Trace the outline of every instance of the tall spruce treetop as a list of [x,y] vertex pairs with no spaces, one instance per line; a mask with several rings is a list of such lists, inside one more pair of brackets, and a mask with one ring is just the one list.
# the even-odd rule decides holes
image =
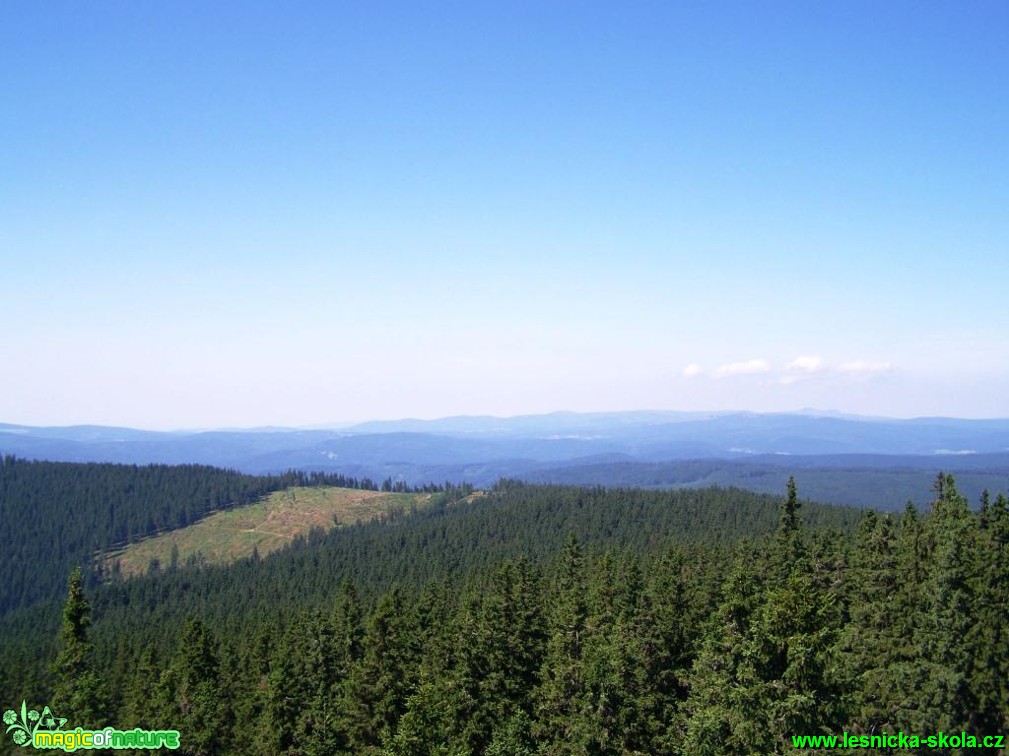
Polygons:
[[169,723],[185,734],[185,740],[181,753],[198,756],[221,753],[224,749],[225,722],[229,704],[221,688],[220,657],[216,639],[209,626],[196,616],[186,618],[178,639],[177,647],[155,690],[158,721]]
[[787,496],[782,505],[779,523],[775,538],[775,545],[771,555],[772,574],[780,580],[788,576],[800,560],[804,553],[800,523],[798,512],[801,506],[797,496],[797,489],[794,477],[790,476],[787,485]]
[[978,650],[974,658],[969,685],[975,696],[971,722],[979,731],[1004,732],[1009,728],[1009,617],[1007,611],[1009,607],[1009,501],[1000,492],[993,501],[986,490],[983,495],[978,520],[979,529],[974,582],[976,586],[975,599],[978,640]]
[[85,644],[87,640],[87,628],[90,624],[90,606],[83,594],[81,567],[75,567],[70,574],[68,582],[68,594],[63,610],[63,617],[64,621],[61,631],[61,640],[65,645],[76,644]]
[[798,530],[799,525],[797,513],[800,506],[797,497],[797,489],[794,476],[790,476],[787,483],[787,497],[782,510],[781,516],[780,529],[783,533],[788,534],[793,533]]
[[977,611],[976,519],[965,498],[957,491],[953,477],[939,473],[934,489],[936,496],[925,530],[929,561],[924,587],[925,609],[916,625],[922,651],[922,667],[925,677],[920,689],[922,704],[918,710],[919,719],[910,721],[912,726],[921,726],[930,722],[938,729],[949,731],[962,727],[972,729],[968,719],[977,706],[970,680],[974,663],[979,657]]
[[55,677],[51,704],[56,711],[84,727],[99,727],[102,723],[102,698],[99,681],[94,670],[93,651],[87,632],[91,619],[91,608],[83,593],[81,570],[78,566],[71,572],[68,583],[68,594],[63,610],[63,623],[59,636],[59,649],[53,667]]

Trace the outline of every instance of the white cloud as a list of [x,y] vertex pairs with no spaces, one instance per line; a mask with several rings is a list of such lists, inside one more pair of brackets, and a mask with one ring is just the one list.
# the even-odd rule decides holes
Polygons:
[[815,356],[799,356],[785,366],[784,373],[778,381],[783,385],[787,385],[799,382],[812,377],[816,374],[823,372],[827,367],[822,358]]
[[830,384],[836,387],[839,382],[860,382],[885,375],[893,371],[891,362],[860,360],[851,360],[839,363],[829,362],[817,355],[800,355],[782,366],[772,365],[767,359],[757,358],[727,363],[713,369],[706,369],[697,363],[691,363],[682,368],[681,375],[689,379],[701,378],[724,379],[732,377],[766,376],[762,379],[766,386],[768,381],[783,386],[810,383]]
[[798,356],[784,368],[788,371],[794,371],[815,372],[823,369],[825,365],[822,359],[816,356]]
[[735,362],[720,366],[715,372],[715,376],[719,378],[740,375],[749,375],[769,372],[771,367],[768,361],[760,358],[746,361]]

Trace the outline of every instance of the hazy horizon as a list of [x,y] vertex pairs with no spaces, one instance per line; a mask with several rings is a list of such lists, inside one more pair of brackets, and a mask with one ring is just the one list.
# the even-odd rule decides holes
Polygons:
[[289,6],[87,5],[60,0],[0,7],[0,71],[13,115],[5,125],[0,203],[0,316],[5,326],[0,390],[0,422],[41,426],[94,424],[153,429],[300,426],[388,419],[638,410],[780,412],[808,406],[867,416],[993,418],[1009,416],[1009,142],[1008,4],[806,3],[799,2],[553,6],[541,3],[428,7],[379,2],[357,7],[311,1]]
[[238,432],[272,430],[281,431],[310,431],[343,430],[374,423],[436,423],[442,421],[469,419],[485,419],[500,421],[519,420],[527,418],[545,418],[558,415],[570,416],[627,415],[667,414],[685,416],[695,416],[700,419],[707,417],[739,415],[774,416],[787,415],[887,422],[930,420],[1009,421],[1009,416],[961,417],[946,415],[925,415],[903,416],[869,415],[841,412],[834,410],[806,407],[801,409],[760,412],[744,409],[708,410],[636,409],[632,410],[579,412],[561,409],[542,413],[522,413],[511,415],[500,415],[484,413],[429,416],[375,417],[351,421],[338,420],[301,425],[189,426],[132,426],[97,423],[56,423],[44,425],[11,422],[4,418],[0,418],[0,426],[8,425],[38,428],[107,427],[143,431],[173,433]]

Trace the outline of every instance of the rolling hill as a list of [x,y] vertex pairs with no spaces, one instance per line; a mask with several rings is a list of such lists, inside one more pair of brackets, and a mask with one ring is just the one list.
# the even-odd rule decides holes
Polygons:
[[[207,464],[253,474],[276,474],[291,470],[330,472],[380,481],[389,479],[415,485],[449,480],[487,486],[502,478],[562,482],[659,487],[734,485],[758,491],[779,491],[786,471],[801,471],[805,491],[814,499],[859,505],[900,506],[907,500],[926,502],[931,480],[939,471],[952,472],[964,479],[964,489],[974,500],[982,488],[1002,488],[1009,477],[1009,419],[973,420],[946,418],[899,420],[810,412],[784,414],[728,413],[627,412],[621,413],[559,413],[502,418],[476,416],[425,420],[376,421],[339,429],[267,429],[161,432],[94,426],[40,428],[0,423],[0,453],[29,459],[136,464]],[[878,495],[866,496],[870,484]]]

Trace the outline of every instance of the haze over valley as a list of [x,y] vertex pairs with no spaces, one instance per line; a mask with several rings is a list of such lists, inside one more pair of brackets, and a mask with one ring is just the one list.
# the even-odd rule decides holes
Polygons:
[[327,472],[415,486],[446,481],[488,486],[503,478],[596,485],[660,488],[736,486],[766,493],[779,493],[789,475],[795,474],[808,498],[842,504],[898,509],[907,501],[928,502],[934,477],[940,471],[957,473],[965,493],[975,502],[983,489],[1000,490],[1009,482],[1009,420],[971,420],[944,418],[901,420],[847,416],[836,413],[688,413],[643,411],[622,413],[562,413],[513,417],[465,416],[431,420],[374,421],[333,430],[281,428],[190,432],[159,432],[97,426],[43,428],[0,424],[0,454],[61,461],[216,465],[254,474],[276,474],[291,470]]

